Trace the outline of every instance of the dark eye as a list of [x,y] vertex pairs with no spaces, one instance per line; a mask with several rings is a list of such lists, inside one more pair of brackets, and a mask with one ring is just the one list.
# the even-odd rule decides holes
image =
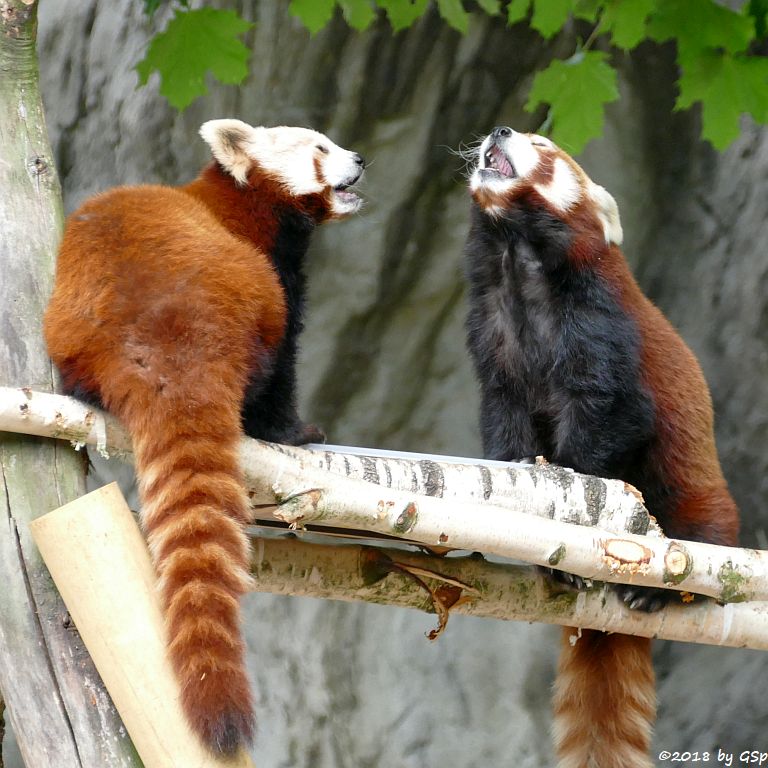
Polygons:
[[329,153],[329,149],[325,146],[321,144],[317,144],[315,149],[317,149],[324,154],[328,154]]

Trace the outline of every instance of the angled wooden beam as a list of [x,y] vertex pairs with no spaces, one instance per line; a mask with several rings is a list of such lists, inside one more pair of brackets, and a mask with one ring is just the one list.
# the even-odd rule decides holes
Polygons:
[[166,653],[166,636],[154,572],[145,541],[116,484],[112,483],[63,506],[31,523],[33,537],[146,768],[253,768],[253,763],[245,753],[229,758],[215,757],[191,731],[180,705],[180,690]]

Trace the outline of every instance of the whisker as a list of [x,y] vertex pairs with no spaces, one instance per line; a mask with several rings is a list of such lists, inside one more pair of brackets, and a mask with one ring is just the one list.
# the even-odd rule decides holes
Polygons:
[[441,148],[446,150],[451,154],[463,160],[463,167],[459,170],[465,178],[469,178],[472,174],[478,161],[480,147],[485,137],[473,140],[469,143],[461,142],[457,148],[452,147],[445,145],[441,145]]

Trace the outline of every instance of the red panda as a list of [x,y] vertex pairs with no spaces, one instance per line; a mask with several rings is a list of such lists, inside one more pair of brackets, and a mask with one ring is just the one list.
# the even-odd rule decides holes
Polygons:
[[122,420],[132,435],[142,505],[141,520],[157,571],[167,626],[170,658],[181,687],[182,705],[193,729],[214,752],[231,753],[252,740],[254,717],[240,628],[239,597],[250,589],[249,544],[244,528],[250,513],[236,460],[240,434],[295,444],[322,437],[318,430],[300,423],[295,406],[295,357],[304,293],[303,259],[314,227],[324,221],[343,217],[358,210],[362,200],[348,188],[363,174],[364,160],[311,129],[253,127],[237,120],[212,120],[199,130],[215,158],[194,181],[182,187],[142,186],[117,188],[89,199],[68,218],[58,257],[54,290],[43,321],[49,353],[61,373],[65,392],[107,408]]
[[[667,536],[730,545],[738,543],[738,512],[722,474],[715,446],[710,394],[697,360],[660,311],[642,293],[621,253],[622,231],[616,202],[605,189],[592,182],[572,158],[546,138],[498,126],[481,144],[469,184],[473,202],[465,258],[469,290],[468,345],[481,387],[481,430],[486,458],[508,460],[539,455],[584,473],[622,479],[638,487]],[[656,706],[653,670],[648,639],[566,629],[554,696],[554,734],[559,768],[647,768],[653,765],[648,755]],[[618,592],[632,609],[655,610],[672,594],[668,591],[620,587]]]

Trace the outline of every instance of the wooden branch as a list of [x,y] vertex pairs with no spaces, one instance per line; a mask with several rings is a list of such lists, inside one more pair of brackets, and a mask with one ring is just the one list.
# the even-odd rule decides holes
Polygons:
[[[326,473],[301,466],[298,462],[277,456],[277,451],[251,445],[252,461],[246,465],[251,469],[257,465],[260,475],[273,479],[274,500],[281,505],[275,515],[298,528],[314,521],[327,526],[353,527],[406,538],[430,546],[466,549],[552,567],[590,579],[653,587],[674,588],[713,597],[725,603],[768,599],[768,552],[626,534],[612,534],[602,530],[545,519],[550,505],[561,503],[563,476],[550,476],[546,466],[533,483],[518,509],[483,503],[445,500],[382,488],[366,482],[347,479],[329,482]],[[610,509],[639,503],[630,491],[612,494],[605,502]],[[570,488],[586,498],[585,477],[573,473],[568,480]],[[518,510],[535,510],[541,517]]]
[[[408,454],[375,457],[337,454],[322,447],[309,451],[244,439],[241,449],[241,462],[252,501],[258,505],[276,505],[275,517],[297,527],[315,524],[342,529],[360,529],[432,547],[474,550],[565,570],[589,579],[677,589],[707,595],[726,603],[768,599],[768,553],[637,535],[647,524],[647,515],[634,489],[619,481],[593,478],[547,464],[515,465],[456,461],[438,462],[435,457],[409,458]],[[111,452],[110,440],[123,455],[129,440],[113,419],[72,400],[29,391],[4,390],[0,392],[0,429],[11,429],[99,444],[103,452]],[[384,480],[389,487],[359,479]],[[581,525],[562,524],[559,520],[576,521]],[[601,529],[588,527],[600,520]]]
[[[323,545],[290,538],[256,537],[253,541],[253,569],[257,591],[398,606],[435,613],[434,601],[424,587],[407,575],[407,568],[417,569],[422,581],[430,583],[440,599],[444,596],[446,610],[467,615],[517,621],[541,622],[656,638],[734,647],[768,650],[768,604],[756,602],[719,606],[715,601],[700,599],[690,606],[679,603],[652,614],[629,610],[609,587],[601,584],[579,593],[558,587],[539,570],[530,566],[491,562],[474,555],[442,557],[399,549],[353,545]],[[455,584],[467,585],[464,590]]]
[[500,506],[564,522],[597,527],[612,532],[644,534],[652,532],[660,536],[660,529],[642,505],[640,496],[621,481],[578,475],[569,469],[541,462],[535,464],[488,461],[455,457],[435,456],[334,446],[317,445],[308,449],[244,440],[241,449],[241,463],[252,502],[256,504],[275,504],[277,499],[269,474],[263,467],[265,459],[276,471],[286,457],[288,462],[300,466],[302,471],[321,470],[349,479],[361,480],[394,490],[438,498]]
[[[344,447],[316,446],[311,450],[244,439],[241,448],[241,464],[250,498],[254,507],[277,506],[273,485],[274,479],[264,466],[279,468],[284,463],[308,470],[329,471],[331,475],[322,475],[324,484],[335,476],[361,480],[388,488],[436,497],[487,503],[520,510],[565,522],[598,527],[611,532],[659,533],[658,527],[639,501],[623,482],[576,475],[572,470],[546,464],[531,465],[380,451],[371,453]],[[68,440],[77,446],[92,445],[104,456],[131,460],[130,437],[114,417],[71,398],[24,389],[0,388],[0,429]]]
[[[25,764],[37,768],[138,767],[138,759],[78,635],[69,624],[66,611],[29,535],[29,521],[84,493],[84,463],[68,445],[15,434],[0,434],[0,686]],[[3,0],[0,12],[0,251],[0,386],[12,387],[27,385],[46,391],[54,390],[54,376],[41,334],[42,314],[53,284],[54,260],[63,220],[60,190],[44,121],[35,48],[37,0]]]
[[233,758],[215,757],[192,732],[180,706],[180,690],[166,653],[165,627],[157,591],[156,577],[146,544],[116,484],[112,483],[80,498],[32,522],[31,529],[36,542],[93,660],[146,767],[181,766],[195,768],[253,768],[253,763],[243,751]]

